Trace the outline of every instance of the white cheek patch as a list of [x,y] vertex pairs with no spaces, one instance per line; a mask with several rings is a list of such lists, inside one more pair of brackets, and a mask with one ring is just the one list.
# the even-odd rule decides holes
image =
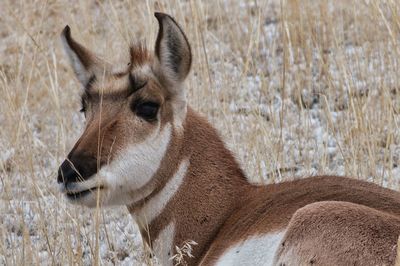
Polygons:
[[142,225],[150,224],[154,219],[156,217],[161,213],[170,200],[178,190],[181,185],[186,174],[187,170],[189,166],[189,161],[190,160],[186,159],[181,162],[177,171],[173,176],[166,184],[164,188],[147,202],[144,205],[135,215],[136,219],[139,220],[139,224],[144,224]]
[[215,265],[222,266],[236,266],[267,265],[273,265],[274,258],[285,232],[281,231],[250,238],[228,249],[219,259]]
[[157,238],[153,242],[153,250],[160,264],[165,266],[172,265],[172,260],[171,260],[173,244],[175,229],[175,224],[172,222],[166,226],[159,234]]
[[102,167],[97,175],[98,179],[104,180],[107,187],[107,199],[105,204],[130,204],[134,200],[130,194],[130,192],[140,189],[148,183],[153,177],[159,168],[162,160],[164,157],[170,141],[172,133],[172,129],[170,124],[166,124],[161,132],[157,130],[141,143],[130,145],[108,165]]

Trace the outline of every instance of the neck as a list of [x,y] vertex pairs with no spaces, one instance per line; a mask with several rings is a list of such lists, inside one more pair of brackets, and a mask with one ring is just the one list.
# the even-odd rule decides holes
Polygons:
[[[190,265],[194,264],[200,260],[223,224],[241,202],[244,189],[249,185],[243,173],[230,151],[225,148],[224,144],[213,127],[205,120],[197,115],[189,108],[185,122],[183,136],[177,138],[170,145],[170,149],[181,147],[180,151],[176,151],[177,156],[166,156],[164,164],[173,165],[173,170],[164,170],[164,180],[160,182],[156,190],[139,205],[127,206],[138,222],[142,236],[151,247],[159,260],[164,265],[175,264],[180,258],[176,253],[175,246],[183,249],[183,260]],[[185,252],[188,243],[192,246],[191,256]],[[176,255],[175,261],[168,259]]]

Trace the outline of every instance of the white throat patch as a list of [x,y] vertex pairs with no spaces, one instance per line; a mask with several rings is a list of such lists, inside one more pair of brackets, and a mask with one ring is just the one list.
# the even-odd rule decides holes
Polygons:
[[127,205],[147,196],[151,191],[144,192],[145,195],[131,195],[133,191],[138,190],[145,186],[153,177],[159,168],[167,150],[172,134],[172,129],[171,124],[167,123],[164,127],[161,132],[157,130],[146,139],[143,142],[131,145],[108,165],[102,167],[97,175],[100,179],[104,179],[105,183],[108,187],[108,194],[105,202],[107,205],[112,204],[125,204]]

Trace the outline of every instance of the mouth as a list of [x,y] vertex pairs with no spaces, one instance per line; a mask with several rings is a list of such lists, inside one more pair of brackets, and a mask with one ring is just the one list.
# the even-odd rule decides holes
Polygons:
[[72,192],[70,191],[65,194],[68,199],[71,200],[77,200],[87,196],[88,195],[92,193],[103,189],[103,186],[98,186],[100,187],[95,187],[85,190],[84,190],[77,192]]

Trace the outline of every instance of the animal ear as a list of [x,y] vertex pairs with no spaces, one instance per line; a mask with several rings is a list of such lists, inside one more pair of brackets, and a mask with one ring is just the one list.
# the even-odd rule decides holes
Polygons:
[[183,31],[171,16],[161,13],[156,12],[155,15],[159,24],[159,30],[155,47],[155,52],[160,64],[160,71],[163,79],[171,85],[183,82],[189,73],[191,65],[192,57],[190,45]]
[[86,48],[74,40],[71,35],[71,31],[69,26],[67,25],[62,32],[61,37],[64,49],[68,57],[72,67],[79,81],[86,87],[96,75],[96,73],[103,74],[106,69],[106,63],[91,52]]

